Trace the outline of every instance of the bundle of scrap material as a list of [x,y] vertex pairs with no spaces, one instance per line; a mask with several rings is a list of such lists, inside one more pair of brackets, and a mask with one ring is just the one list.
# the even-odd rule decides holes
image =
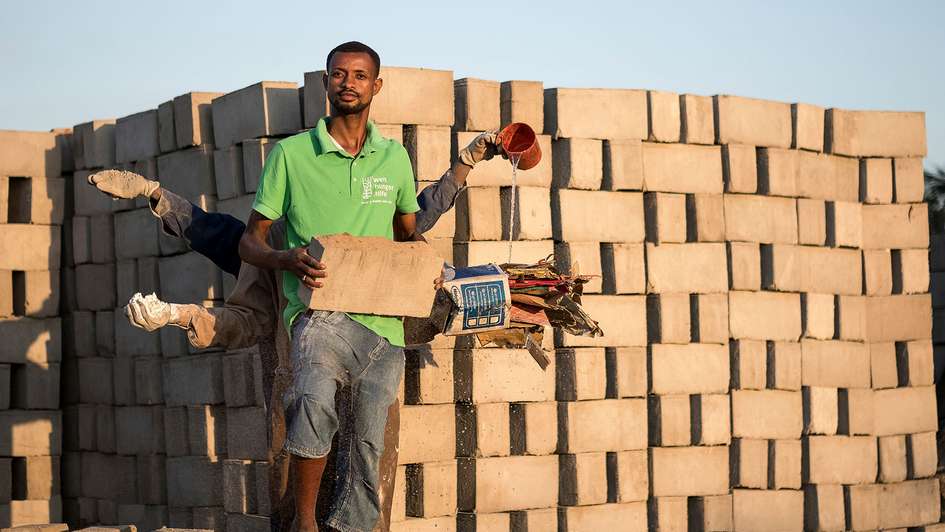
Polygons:
[[493,264],[456,269],[447,271],[442,290],[438,293],[430,318],[423,320],[406,320],[405,327],[409,337],[418,342],[429,341],[434,334],[457,335],[475,334],[480,345],[527,349],[544,370],[550,361],[541,346],[545,326],[549,325],[571,334],[594,337],[602,336],[603,332],[595,321],[580,307],[580,297],[589,276],[561,274],[555,266],[553,256],[533,264]]

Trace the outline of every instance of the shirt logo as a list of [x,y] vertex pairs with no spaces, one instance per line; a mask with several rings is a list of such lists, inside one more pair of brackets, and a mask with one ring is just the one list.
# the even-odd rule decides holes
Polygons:
[[390,184],[387,176],[365,176],[362,181],[362,205],[375,204],[394,204],[395,194],[395,189],[394,185]]

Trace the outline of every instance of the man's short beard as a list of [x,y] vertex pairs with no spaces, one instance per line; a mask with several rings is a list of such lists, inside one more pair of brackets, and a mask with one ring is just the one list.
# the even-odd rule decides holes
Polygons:
[[359,100],[354,102],[345,102],[338,99],[331,102],[333,108],[341,115],[348,115],[357,114],[361,112],[369,106],[371,102],[364,102]]

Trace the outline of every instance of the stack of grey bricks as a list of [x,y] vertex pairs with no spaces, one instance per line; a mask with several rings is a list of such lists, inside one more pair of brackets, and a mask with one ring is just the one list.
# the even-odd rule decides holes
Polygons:
[[61,245],[62,225],[67,215],[66,192],[67,178],[61,177],[64,172],[71,172],[71,161],[63,162],[63,154],[68,153],[68,131],[38,132],[0,131],[0,527],[61,520],[60,460],[62,441],[60,402],[60,372],[62,357],[62,329],[60,317]]

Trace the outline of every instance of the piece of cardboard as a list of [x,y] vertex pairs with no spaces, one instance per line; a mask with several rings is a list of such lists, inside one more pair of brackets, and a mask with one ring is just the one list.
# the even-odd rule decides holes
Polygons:
[[302,303],[313,309],[393,316],[429,317],[435,295],[434,281],[440,276],[444,261],[429,244],[422,242],[396,242],[380,237],[357,237],[345,234],[323,236],[313,239],[308,247],[309,254],[326,265],[326,277],[321,279],[322,287],[312,290],[300,282],[298,294]]
[[444,281],[443,288],[449,293],[454,305],[446,324],[444,334],[448,336],[468,334],[508,328],[510,323],[511,298],[507,274],[495,264],[456,269],[454,278]]

